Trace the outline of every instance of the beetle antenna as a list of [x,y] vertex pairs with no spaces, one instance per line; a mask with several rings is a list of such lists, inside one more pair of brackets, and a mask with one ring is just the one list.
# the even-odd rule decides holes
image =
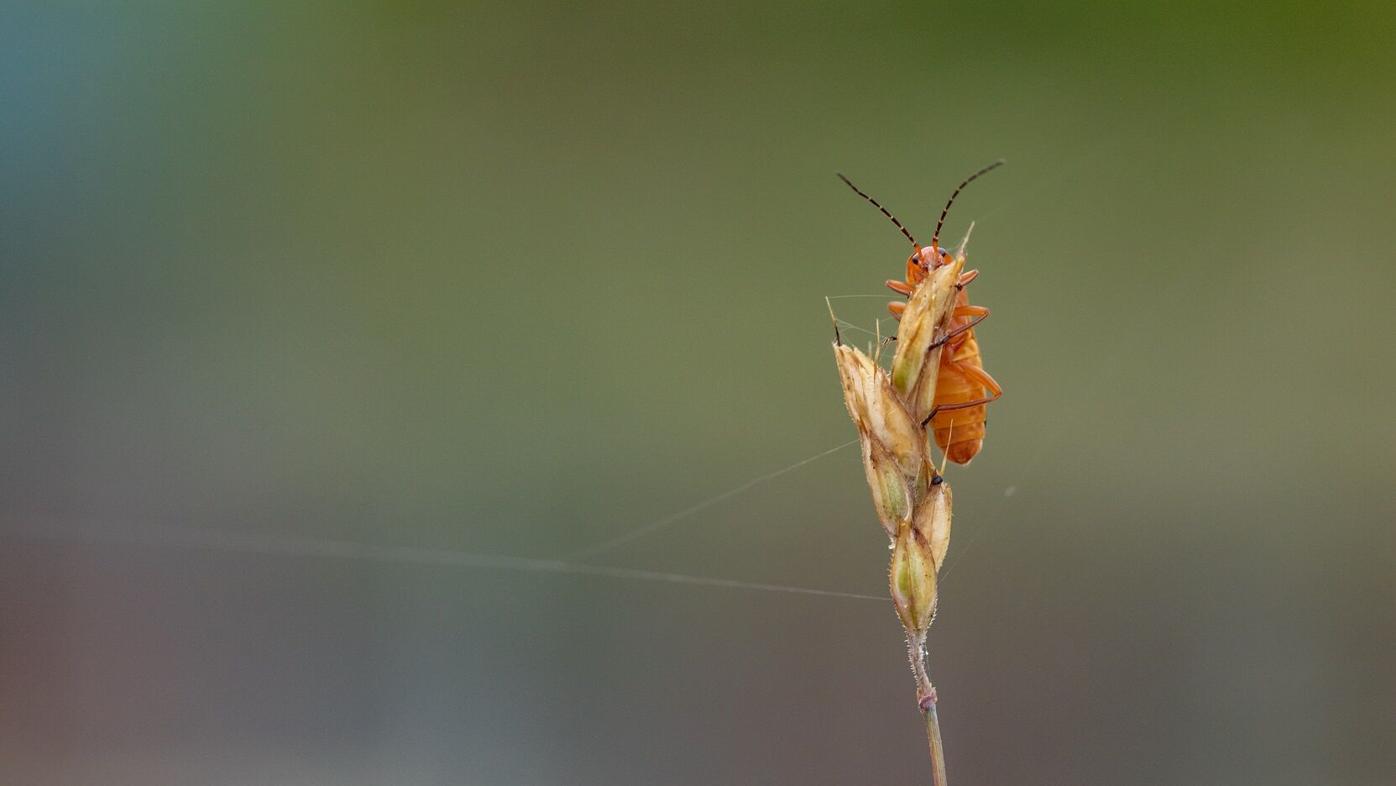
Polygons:
[[1005,159],[999,159],[966,178],[954,191],[947,202],[939,218],[932,240],[932,247],[939,249],[938,241],[940,232],[952,204],[963,188],[982,175],[1004,164]]
[[838,177],[856,193],[874,206],[888,218],[912,244],[915,248],[919,250],[921,246],[899,220],[876,200],[853,184],[848,178],[841,173],[836,173]]

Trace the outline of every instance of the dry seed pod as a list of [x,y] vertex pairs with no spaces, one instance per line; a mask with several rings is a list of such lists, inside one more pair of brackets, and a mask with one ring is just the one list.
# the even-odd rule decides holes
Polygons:
[[937,474],[932,480],[928,491],[918,503],[913,518],[912,527],[929,545],[937,574],[944,564],[951,532],[952,506],[952,494],[949,484]]
[[936,566],[931,546],[914,527],[905,525],[900,528],[895,541],[889,569],[889,589],[900,621],[909,634],[924,634],[933,619],[937,599],[936,576]]
[[866,354],[851,346],[839,344],[834,347],[836,362],[840,373],[847,409],[861,436],[879,443],[907,478],[914,479],[924,471],[926,443],[922,429],[906,410],[893,389],[886,373]]
[[933,344],[925,353],[924,365],[914,389],[907,398],[909,406],[918,423],[922,422],[934,409],[942,364],[943,344],[958,290],[956,285],[966,259],[960,254],[949,264],[936,268],[917,290],[930,288],[934,296],[937,317],[928,347]]
[[912,490],[906,477],[887,452],[877,441],[863,437],[862,442],[865,473],[872,495],[875,510],[884,529],[890,538],[894,538],[899,528],[904,526],[911,520],[914,502]]
[[899,528],[910,522],[916,502],[926,487],[926,440],[920,424],[912,419],[891,386],[887,373],[868,355],[853,347],[836,343],[834,349],[847,409],[859,432],[865,471],[877,515],[889,538],[894,538]]
[[933,398],[939,366],[940,346],[932,346],[941,334],[957,291],[955,286],[965,259],[960,256],[955,262],[935,268],[913,291],[901,316],[897,337],[897,346],[891,365],[892,386],[906,399],[910,400],[913,390],[928,389]]

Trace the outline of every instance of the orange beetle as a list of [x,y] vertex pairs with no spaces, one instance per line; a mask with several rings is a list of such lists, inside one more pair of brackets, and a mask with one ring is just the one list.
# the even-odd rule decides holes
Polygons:
[[[966,286],[978,276],[978,270],[970,270],[959,276],[955,301],[944,336],[933,406],[922,425],[931,424],[937,444],[949,460],[959,464],[968,464],[980,451],[984,439],[988,403],[1002,396],[1002,387],[983,369],[982,358],[973,327],[989,315],[988,308],[969,304]],[[952,204],[962,189],[975,179],[1005,162],[999,160],[968,177],[954,190],[941,214],[930,246],[924,248],[889,211],[843,176],[838,175],[849,187],[880,210],[914,246],[914,252],[907,262],[906,281],[887,280],[887,286],[899,294],[909,297],[916,287],[928,277],[930,271],[954,261],[952,255],[939,247],[939,234]],[[887,307],[899,319],[907,304],[897,301]]]

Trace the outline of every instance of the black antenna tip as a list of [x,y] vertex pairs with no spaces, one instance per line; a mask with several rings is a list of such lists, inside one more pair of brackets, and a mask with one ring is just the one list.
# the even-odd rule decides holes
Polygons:
[[968,177],[955,188],[941,213],[932,237],[932,246],[938,247],[940,233],[950,209],[959,193],[969,184],[979,177],[1007,162],[1001,158],[980,169]]
[[886,217],[891,221],[905,238],[912,243],[913,247],[919,249],[920,245],[906,228],[896,217],[875,199],[860,189],[847,177],[840,172],[834,173],[852,190],[862,198],[874,206]]

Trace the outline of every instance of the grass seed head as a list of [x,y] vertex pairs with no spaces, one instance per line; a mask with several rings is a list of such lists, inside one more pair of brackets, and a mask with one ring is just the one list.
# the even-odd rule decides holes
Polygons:
[[[952,491],[930,461],[928,424],[945,450],[945,460],[966,463],[970,457],[957,452],[956,444],[971,442],[976,451],[982,436],[982,415],[963,413],[977,396],[955,398],[966,406],[949,406],[939,415],[936,406],[938,387],[961,387],[954,377],[969,377],[961,367],[960,351],[968,345],[974,348],[972,326],[988,314],[986,309],[963,309],[961,314],[981,315],[966,324],[952,325],[956,304],[969,305],[962,289],[975,275],[962,276],[969,230],[953,255],[940,250],[939,235],[954,199],[969,182],[1003,163],[999,161],[972,174],[955,189],[942,212],[930,246],[922,248],[907,229],[883,206],[840,174],[845,183],[889,218],[917,250],[908,263],[906,281],[888,281],[888,287],[901,294],[910,293],[907,302],[888,305],[900,322],[890,369],[885,372],[876,358],[843,344],[834,313],[835,356],[848,411],[859,432],[865,471],[877,514],[892,543],[888,576],[889,588],[899,620],[907,632],[907,654],[917,685],[917,703],[925,719],[935,786],[946,786],[945,768],[936,706],[937,694],[926,670],[925,644],[938,602],[937,575],[946,557],[951,530]],[[973,377],[997,395],[1001,392],[986,372]],[[942,358],[947,343],[956,348],[956,358]],[[941,375],[942,359],[958,373]],[[949,439],[960,425],[956,441]],[[970,419],[979,424],[974,433]]]

